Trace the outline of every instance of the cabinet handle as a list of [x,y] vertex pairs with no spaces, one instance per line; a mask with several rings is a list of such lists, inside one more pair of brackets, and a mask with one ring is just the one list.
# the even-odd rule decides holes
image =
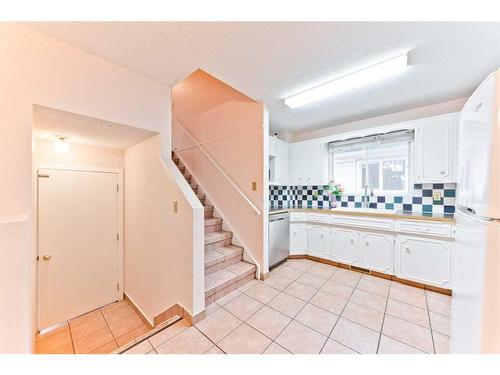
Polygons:
[[369,246],[369,242],[367,241],[365,241],[365,245],[368,246]]
[[352,239],[350,239],[350,243],[353,244],[354,242],[354,240]]
[[409,253],[410,253],[410,248],[409,247],[405,247],[406,252]]

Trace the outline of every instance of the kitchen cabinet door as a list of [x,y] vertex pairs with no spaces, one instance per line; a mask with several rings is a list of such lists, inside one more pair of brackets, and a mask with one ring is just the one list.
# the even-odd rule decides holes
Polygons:
[[395,262],[395,272],[396,276],[414,281],[436,286],[451,289],[452,282],[451,277],[451,255],[453,242],[449,240],[441,240],[422,237],[398,235],[396,243]]
[[330,259],[330,231],[328,227],[324,227],[315,225],[307,225],[307,233],[308,253],[309,255],[318,257],[326,259]]
[[290,255],[302,255],[307,253],[307,228],[306,224],[300,223],[302,224],[296,224],[292,223],[290,226]]
[[276,139],[276,177],[274,182],[279,185],[285,185],[283,186],[289,185],[290,181],[289,180],[289,143]]
[[331,251],[332,255],[331,260],[347,264],[361,264],[361,258],[359,248],[359,233],[353,230],[336,228],[331,228]]
[[300,186],[322,185],[327,183],[328,176],[327,172],[328,160],[326,149],[326,145],[322,143],[309,141],[305,142],[292,143],[291,147],[292,157],[292,163],[291,167],[292,173],[292,184]]
[[269,136],[268,139],[268,156],[273,157],[275,157],[277,153],[277,149],[276,138],[271,136]]
[[448,115],[433,119],[425,120],[420,120],[415,133],[414,158],[414,182],[423,183],[443,183],[456,182],[457,150],[458,144],[457,119],[457,115]]
[[365,232],[360,232],[359,236],[359,240],[361,256],[361,260],[363,267],[385,273],[389,274],[393,274],[393,252],[394,236],[390,234],[386,234]]

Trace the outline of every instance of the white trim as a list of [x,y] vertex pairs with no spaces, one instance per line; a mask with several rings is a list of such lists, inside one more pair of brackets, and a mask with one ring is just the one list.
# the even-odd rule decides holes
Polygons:
[[[32,177],[36,179],[36,193],[33,198],[34,202],[33,206],[35,211],[36,221],[36,225],[34,225],[35,256],[39,256],[38,239],[39,234],[38,232],[39,222],[38,207],[39,209],[38,200],[39,193],[38,188],[38,174],[40,169],[47,169],[69,171],[96,172],[97,173],[111,173],[117,175],[118,190],[117,205],[117,217],[118,225],[117,230],[118,236],[117,247],[118,277],[119,289],[116,296],[117,300],[122,300],[124,295],[124,206],[124,196],[123,169],[119,168],[104,168],[89,166],[63,164],[37,163],[35,166],[35,175]],[[36,330],[39,330],[39,293],[38,264],[35,268],[36,292],[36,299],[35,303],[36,315]]]

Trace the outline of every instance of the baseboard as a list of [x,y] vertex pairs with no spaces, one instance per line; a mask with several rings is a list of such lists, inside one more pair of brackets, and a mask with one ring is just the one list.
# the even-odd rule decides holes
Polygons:
[[154,317],[153,321],[155,327],[170,319],[175,316],[178,316],[186,320],[189,324],[193,325],[197,323],[205,318],[205,310],[204,310],[193,316],[187,310],[183,308],[180,304],[177,303],[172,306],[163,312]]
[[129,296],[125,293],[124,294],[124,298],[127,302],[141,318],[146,325],[147,325],[149,329],[152,329],[154,327],[152,323],[150,322],[142,311]]
[[[438,287],[422,283],[416,282],[402,278],[393,275],[371,270],[369,275],[376,277],[394,281],[407,285],[430,291],[451,296],[452,294],[452,290],[445,288]],[[292,255],[288,256],[288,259],[306,259],[317,262],[334,266],[341,268],[352,270],[353,272],[357,272],[364,273],[353,268],[348,264],[332,261],[328,259],[316,257],[304,254],[305,255]]]

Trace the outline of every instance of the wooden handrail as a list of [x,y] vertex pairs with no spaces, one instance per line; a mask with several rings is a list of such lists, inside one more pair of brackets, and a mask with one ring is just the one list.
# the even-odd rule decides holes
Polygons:
[[194,137],[182,124],[179,120],[172,116],[173,121],[175,121],[179,127],[188,137],[201,151],[207,158],[239,194],[251,207],[255,211],[258,216],[261,216],[261,212],[255,205],[238,186],[216,161],[209,155],[203,147]]

